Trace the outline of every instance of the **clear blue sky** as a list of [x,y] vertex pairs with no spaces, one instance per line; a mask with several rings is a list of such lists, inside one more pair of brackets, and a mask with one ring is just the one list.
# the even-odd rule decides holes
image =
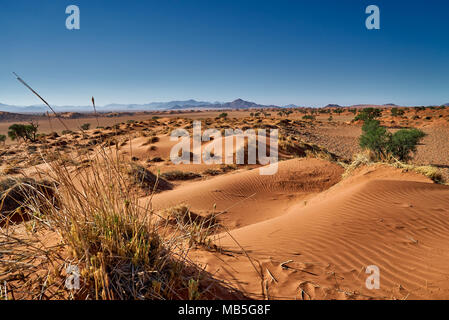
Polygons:
[[[131,0],[126,1],[104,0],[0,0],[0,103],[20,105],[40,104],[39,100],[14,79],[11,72],[15,71],[33,86],[53,105],[88,105],[92,94],[100,105],[111,103],[141,103],[192,98],[211,101],[228,101],[239,98],[266,104],[294,104],[320,106],[331,102],[344,105],[360,103],[394,103],[404,105],[429,105],[449,102],[449,0],[410,1],[394,0],[265,1],[227,0],[153,1]],[[81,13],[81,30],[70,31],[65,28],[65,7],[71,4],[79,5]],[[381,13],[381,30],[367,30],[365,26],[365,8],[371,4],[379,5]]]

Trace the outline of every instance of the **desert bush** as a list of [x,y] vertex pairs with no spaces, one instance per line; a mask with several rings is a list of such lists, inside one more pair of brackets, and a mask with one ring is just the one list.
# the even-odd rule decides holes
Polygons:
[[215,176],[221,174],[223,171],[218,170],[214,169],[206,169],[203,173],[204,175]]
[[391,156],[401,161],[406,161],[411,159],[411,154],[416,152],[416,147],[419,142],[425,135],[425,133],[418,129],[402,129],[392,134],[380,125],[379,121],[375,120],[367,120],[362,127],[363,134],[359,138],[359,143],[362,149],[367,149],[374,153],[376,159],[380,159],[384,160]]
[[172,225],[176,225],[182,232],[188,236],[189,245],[201,245],[211,249],[213,246],[210,236],[216,232],[220,227],[220,225],[215,214],[214,213],[203,216],[191,212],[190,208],[184,205],[180,205],[169,209],[165,211],[167,222]]
[[373,164],[373,160],[369,151],[364,151],[366,152],[360,152],[353,155],[353,159],[351,163],[347,165],[343,163],[342,162],[343,167],[344,165],[345,171],[341,177],[346,178],[351,175],[352,172],[356,169],[362,166],[366,166],[371,165]]
[[197,173],[191,172],[186,172],[178,170],[173,170],[175,171],[169,171],[161,174],[161,177],[169,181],[182,180],[188,180],[195,179],[201,177],[201,175]]
[[5,144],[6,140],[6,135],[0,134],[0,143]]
[[227,172],[235,170],[238,168],[237,165],[233,164],[225,164],[220,167],[220,169],[221,171],[226,173]]
[[411,153],[416,152],[416,147],[420,140],[425,136],[424,132],[418,129],[401,129],[396,132],[392,135],[389,140],[386,148],[388,152],[398,159],[402,161],[406,161],[411,159]]
[[147,191],[152,192],[168,190],[172,189],[172,185],[160,177],[155,175],[144,167],[135,163],[131,163],[129,169],[126,171],[131,179],[133,185],[144,189]]
[[[41,211],[42,210],[41,206],[51,203],[51,205],[55,205],[54,198],[54,185],[47,180],[37,181],[35,179],[21,177],[17,178],[7,178],[0,181],[0,226],[8,222],[14,222],[12,223],[22,222],[30,219],[35,212],[35,210],[31,210],[30,207],[34,209],[37,205]],[[46,201],[39,201],[43,199]]]
[[302,118],[302,119],[307,120],[315,120],[316,118],[315,116],[311,115],[304,115]]
[[[432,180],[437,183],[444,183],[444,179],[442,173],[438,168],[431,166],[418,166],[411,164],[407,164],[403,162],[396,159],[387,159],[390,161],[381,162],[382,164],[390,166],[401,169],[405,171],[412,171],[424,175]],[[364,152],[358,153],[353,156],[353,161],[348,165],[342,163],[345,168],[345,171],[342,177],[346,178],[351,175],[354,170],[360,167],[365,166],[375,165],[380,163],[368,150]]]
[[90,125],[91,126],[89,123],[85,123],[81,125],[80,128],[80,129],[85,131],[90,129]]
[[31,123],[26,125],[24,124],[15,124],[11,125],[8,129],[8,135],[11,139],[12,140],[21,139],[24,141],[29,141],[33,142],[36,141],[36,136],[38,128],[38,125],[32,122]]
[[373,120],[381,116],[382,114],[381,110],[376,108],[367,108],[363,109],[357,114],[353,120],[356,121],[360,120],[365,121]]

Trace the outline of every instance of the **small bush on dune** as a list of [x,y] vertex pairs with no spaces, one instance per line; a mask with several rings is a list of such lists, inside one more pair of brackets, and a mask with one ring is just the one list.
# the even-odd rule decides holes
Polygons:
[[418,129],[401,129],[392,134],[383,127],[380,126],[379,121],[375,120],[370,120],[365,122],[362,128],[363,133],[360,137],[360,146],[368,152],[357,155],[352,164],[347,167],[344,176],[349,175],[352,170],[363,164],[371,164],[377,161],[381,161],[398,168],[419,173],[425,175],[435,182],[442,183],[444,179],[442,173],[437,168],[430,166],[418,166],[402,162],[412,160],[412,155],[416,152],[418,144],[426,134],[422,131]]
[[395,107],[391,109],[391,115],[394,116],[403,116],[405,112],[404,111],[404,110],[396,108],[397,107]]
[[418,129],[402,129],[392,134],[380,125],[379,121],[375,120],[369,120],[364,123],[362,130],[363,132],[359,139],[360,146],[364,149],[369,150],[374,153],[377,159],[384,160],[389,157],[393,157],[401,161],[406,161],[411,159],[413,153],[416,152],[416,146],[425,135],[425,133]]
[[161,174],[161,177],[165,179],[170,181],[181,180],[188,180],[195,179],[201,177],[201,175],[197,173],[191,172],[186,172],[178,170],[176,170],[167,172]]
[[311,115],[304,115],[302,118],[302,119],[307,120],[315,120],[316,118],[315,116]]
[[80,128],[80,129],[85,131],[90,129],[90,125],[89,123],[85,123],[81,125]]
[[36,136],[38,128],[38,125],[32,122],[31,123],[27,125],[21,124],[15,124],[11,125],[8,129],[8,135],[11,139],[12,140],[21,139],[24,141],[29,141],[33,142],[36,141]]
[[426,134],[420,130],[416,129],[401,129],[393,134],[388,142],[387,147],[387,152],[391,153],[393,156],[398,158],[399,160],[406,161],[411,159],[411,153],[416,152],[416,147],[419,142]]
[[214,176],[218,175],[222,173],[222,171],[214,169],[207,169],[202,173],[205,175]]
[[369,120],[364,123],[362,129],[363,133],[359,139],[359,143],[362,149],[368,149],[372,151],[378,158],[382,158],[386,156],[386,147],[390,138],[390,133],[383,127],[381,127],[379,121],[375,120]]

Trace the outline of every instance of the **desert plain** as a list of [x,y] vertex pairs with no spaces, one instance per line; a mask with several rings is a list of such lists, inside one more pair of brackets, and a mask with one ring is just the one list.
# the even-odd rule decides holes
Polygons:
[[[320,299],[449,299],[449,107],[399,107],[403,112],[393,115],[390,106],[356,106],[349,107],[237,110],[210,110],[97,114],[22,115],[1,113],[0,134],[6,135],[12,123],[38,123],[38,137],[33,141],[7,140],[0,150],[2,209],[0,216],[0,284],[4,284],[2,297],[12,299],[137,299],[160,298],[189,299],[271,299],[307,300]],[[180,128],[191,130],[193,120],[201,121],[203,128],[232,129],[266,128],[279,130],[279,160],[277,174],[260,175],[260,164],[173,164],[169,153],[177,142],[170,139],[170,132]],[[409,161],[376,161],[364,156],[359,143],[363,122],[353,120],[366,107],[380,108],[380,124],[391,132],[406,128],[418,128],[426,134]],[[159,231],[160,244],[136,250],[134,237],[128,238],[127,224],[136,225],[136,221],[123,218],[134,207],[132,214],[152,226],[149,235]],[[100,207],[104,209],[109,196],[113,198],[110,205],[125,231],[116,229],[98,231],[96,216]],[[69,263],[79,267],[80,288],[71,291],[66,287],[67,267]],[[379,287],[373,288],[366,283],[373,265],[379,270]],[[172,251],[162,265],[155,262],[168,251]],[[87,236],[81,229],[83,225],[94,226]],[[107,242],[108,238],[121,239],[120,246]],[[34,199],[55,197],[41,205]],[[171,260],[181,264],[166,270]],[[150,252],[155,249],[163,251],[154,258]]]

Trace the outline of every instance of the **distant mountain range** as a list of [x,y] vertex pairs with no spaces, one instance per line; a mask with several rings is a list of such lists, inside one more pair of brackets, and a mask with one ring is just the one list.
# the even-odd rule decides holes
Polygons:
[[[282,107],[271,105],[263,105],[247,101],[241,99],[237,99],[231,102],[222,103],[218,102],[214,103],[190,99],[190,100],[181,101],[159,102],[153,102],[145,104],[118,104],[114,103],[103,106],[96,106],[97,112],[126,111],[154,111],[177,110],[202,109],[240,109],[263,108],[280,108]],[[49,111],[47,106],[43,105],[20,106],[8,105],[0,103],[0,111],[19,113],[43,113]],[[56,112],[93,112],[93,107],[91,106],[52,106]],[[297,107],[294,105],[288,105],[287,107]]]
[[[231,102],[224,102],[226,103],[216,102],[199,101],[192,99],[191,100],[163,102],[153,102],[145,104],[119,104],[115,103],[96,107],[98,112],[114,112],[121,111],[125,112],[150,111],[188,110],[195,109],[199,110],[210,109],[249,109],[272,108],[300,108],[301,106],[293,104],[283,105],[285,106],[268,105],[264,105],[253,102],[237,99]],[[20,106],[10,105],[0,103],[0,111],[15,113],[44,113],[49,110],[47,106],[43,105]],[[90,104],[86,106],[51,106],[58,112],[93,112],[93,108]],[[335,104],[329,104],[324,108],[341,108],[342,106]],[[354,105],[351,107],[369,107],[374,105],[364,104],[366,105]],[[397,106],[392,103],[388,103],[383,106]],[[449,102],[443,105],[445,106],[449,106]]]

